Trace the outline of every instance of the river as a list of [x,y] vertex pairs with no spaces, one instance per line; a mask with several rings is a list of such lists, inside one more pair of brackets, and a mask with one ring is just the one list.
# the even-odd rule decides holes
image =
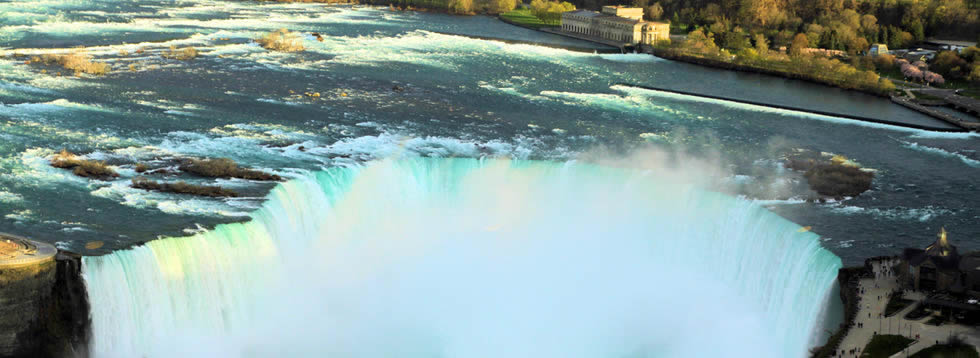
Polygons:
[[[240,180],[182,178],[197,183],[218,184],[244,193],[241,198],[215,199],[146,192],[128,187],[136,162],[167,166],[175,157],[229,157],[241,164],[295,179],[326,168],[358,166],[369,160],[388,157],[502,157],[558,161],[581,160],[599,151],[622,154],[653,147],[715,160],[732,195],[748,195],[773,212],[820,235],[822,245],[851,265],[870,255],[897,254],[902,247],[927,245],[942,225],[961,249],[980,249],[976,181],[980,168],[979,138],[974,134],[943,134],[652,92],[613,85],[630,83],[909,122],[936,124],[933,120],[879,98],[798,81],[712,69],[635,54],[600,54],[476,39],[468,35],[589,48],[595,45],[507,25],[489,16],[462,17],[361,7],[195,0],[123,2],[88,0],[75,2],[43,1],[1,3],[0,46],[6,56],[0,62],[0,230],[26,236],[90,255],[103,254],[163,236],[186,236],[222,223],[246,220],[275,184]],[[788,148],[800,148],[843,155],[877,172],[872,190],[853,199],[829,203],[804,203],[800,183],[779,166],[779,157]],[[105,77],[56,76],[11,55],[45,53],[78,46],[114,67]],[[109,181],[89,180],[47,165],[52,154],[64,148],[116,165],[121,177]],[[250,40],[278,28],[323,34],[324,42],[307,35],[303,53],[276,53],[262,49]],[[159,55],[170,46],[197,48],[202,55],[190,61],[166,60]],[[106,243],[99,248],[85,249],[92,240]]]

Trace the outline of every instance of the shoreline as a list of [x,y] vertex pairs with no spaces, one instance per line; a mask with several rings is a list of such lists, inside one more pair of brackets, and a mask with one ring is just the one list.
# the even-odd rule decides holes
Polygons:
[[[817,114],[833,116],[869,122],[924,130],[944,132],[968,132],[980,129],[980,125],[975,125],[927,110],[924,111],[901,102],[893,95],[888,95],[872,91],[835,86],[810,77],[786,72],[697,57],[669,53],[654,47],[641,46],[641,52],[665,59],[718,69],[742,72],[752,73],[808,82],[828,87],[858,92],[884,98],[888,98],[894,103],[927,116],[952,124],[959,128],[942,128],[856,116],[790,107],[726,98],[718,98],[708,95],[689,93],[656,88],[646,88],[657,90],[731,101]],[[550,31],[521,24],[508,20],[498,15],[497,18],[508,24],[528,29],[608,46],[608,44],[583,36],[573,36],[557,31]],[[620,84],[635,87],[643,87],[629,84]]]
[[871,262],[877,259],[886,258],[889,256],[880,256],[876,257],[867,258],[863,266],[845,267],[839,268],[837,281],[840,288],[840,299],[844,306],[844,315],[843,320],[838,327],[827,339],[823,345],[810,348],[810,358],[819,358],[836,357],[840,346],[848,335],[857,318],[857,314],[859,309],[860,295],[858,288],[860,279],[873,276]]
[[586,53],[597,53],[602,54],[613,53],[617,54],[622,52],[616,49],[603,49],[579,47],[545,43],[533,41],[518,40],[484,36],[452,33],[436,31],[424,30],[434,33],[451,36],[459,36],[489,41],[495,41],[510,44],[516,44],[531,45],[551,48],[569,50],[567,51]]
[[962,128],[946,128],[934,127],[911,123],[907,123],[867,117],[837,113],[813,109],[809,109],[784,105],[772,104],[749,100],[738,99],[697,93],[628,83],[616,83],[616,85],[677,94],[706,98],[767,107],[826,116],[836,117],[854,120],[908,128],[940,132],[948,132],[959,133],[966,132],[969,130]]

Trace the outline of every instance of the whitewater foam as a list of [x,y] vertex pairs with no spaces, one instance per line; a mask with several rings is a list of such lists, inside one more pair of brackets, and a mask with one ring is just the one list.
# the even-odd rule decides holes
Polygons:
[[[465,159],[412,159],[377,162],[363,168],[335,168],[278,186],[248,223],[223,225],[191,237],[160,239],[132,249],[83,259],[83,272],[92,306],[92,352],[96,357],[233,356],[330,356],[577,357],[655,355],[666,357],[715,356],[804,357],[841,261],[820,247],[817,236],[749,202],[712,193],[650,173],[577,164]],[[718,344],[700,344],[709,336]]]
[[942,149],[919,144],[914,142],[900,141],[904,147],[915,150],[927,153],[937,154],[941,156],[959,159],[961,161],[967,165],[972,167],[976,167],[980,168],[980,160],[970,158],[963,154],[956,152],[952,152]]

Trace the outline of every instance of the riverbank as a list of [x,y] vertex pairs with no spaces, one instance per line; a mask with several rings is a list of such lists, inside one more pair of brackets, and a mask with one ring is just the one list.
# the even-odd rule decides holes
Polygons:
[[[728,98],[717,98],[694,93],[681,93],[683,94],[750,104],[864,121],[933,131],[952,132],[965,132],[980,129],[980,124],[960,120],[947,114],[903,101],[894,94],[894,85],[886,79],[880,78],[872,79],[874,75],[859,71],[850,76],[819,76],[801,71],[780,70],[772,67],[779,65],[799,70],[792,58],[787,61],[771,61],[759,60],[767,63],[769,67],[736,62],[733,55],[730,60],[700,56],[685,52],[673,47],[640,46],[641,51],[661,58],[708,67],[773,76],[797,80],[870,94],[875,96],[889,98],[893,102],[950,124],[956,128],[947,128],[905,123],[875,118],[847,115],[793,107],[787,107],[766,103],[745,101]],[[609,46],[613,46],[606,41],[588,36],[580,36],[544,26],[533,26],[525,22],[516,21],[506,16],[497,16],[501,21],[515,26]],[[836,62],[827,60],[827,66],[833,67]],[[660,88],[648,88],[658,90],[665,90]],[[842,63],[837,66],[847,66]]]
[[[662,58],[710,67],[775,76],[821,84],[844,89],[856,91],[881,97],[887,97],[895,86],[874,87],[869,83],[850,83],[848,77],[838,78],[823,77],[808,73],[802,72],[798,66],[794,66],[791,62],[782,62],[768,61],[770,67],[737,62],[733,60],[729,61],[701,56],[667,47],[647,47],[645,51]],[[787,68],[781,69],[774,68],[777,64]]]
[[864,116],[858,116],[812,109],[774,104],[748,100],[702,94],[656,87],[624,83],[617,83],[617,85],[670,93],[711,99],[781,109],[826,116],[836,117],[868,122],[925,130],[943,132],[966,132],[966,129],[960,128],[933,127],[919,124],[899,122],[890,120],[873,118]]

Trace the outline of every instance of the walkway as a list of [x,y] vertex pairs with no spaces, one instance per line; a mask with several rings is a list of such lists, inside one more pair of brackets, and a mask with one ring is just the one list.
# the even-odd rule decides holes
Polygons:
[[966,112],[970,112],[976,115],[980,114],[980,100],[969,97],[959,95],[956,91],[945,89],[927,89],[923,88],[915,91],[925,93],[932,96],[941,98],[953,106]]
[[53,246],[49,244],[32,241],[24,238],[12,235],[0,233],[0,269],[10,267],[23,266],[41,263],[48,260],[52,260],[57,253],[57,249]]
[[[841,343],[839,350],[846,352],[842,357],[860,357],[860,352],[871,340],[875,334],[896,334],[917,340],[905,350],[892,356],[894,358],[907,356],[934,345],[938,342],[943,343],[952,335],[959,335],[975,347],[980,347],[980,332],[975,328],[961,325],[947,324],[940,326],[928,325],[924,323],[931,317],[926,317],[913,321],[903,317],[917,305],[912,304],[890,317],[883,317],[888,300],[887,295],[900,287],[897,276],[890,268],[900,262],[896,259],[887,261],[877,261],[872,263],[875,278],[864,278],[859,281],[860,299],[857,315],[852,327]],[[925,298],[925,294],[914,292],[906,292],[902,298],[918,301]],[[855,353],[849,353],[854,348]]]
[[[898,261],[881,261],[873,263],[874,278],[864,278],[859,281],[860,300],[858,304],[858,311],[853,325],[841,343],[840,350],[847,352],[863,349],[876,333],[887,334],[896,333],[899,329],[898,325],[890,319],[882,319],[884,309],[887,303],[887,294],[899,287],[897,280],[894,276],[889,275],[887,268]],[[846,352],[842,357],[859,357],[860,353],[851,354]]]

